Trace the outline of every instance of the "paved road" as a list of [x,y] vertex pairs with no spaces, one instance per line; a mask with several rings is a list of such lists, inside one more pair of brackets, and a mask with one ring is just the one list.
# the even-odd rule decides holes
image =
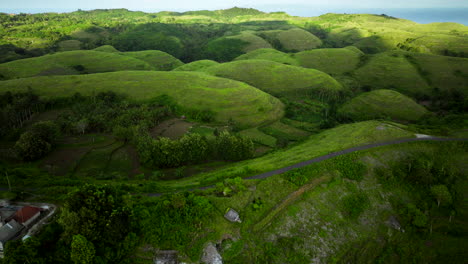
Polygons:
[[294,169],[301,168],[311,164],[319,162],[342,155],[357,151],[365,150],[378,147],[398,144],[410,142],[421,141],[468,141],[468,138],[445,138],[429,137],[424,138],[411,138],[401,139],[390,141],[370,144],[351,148],[332,153],[309,160],[294,164],[290,166],[275,170],[267,172],[257,175],[245,178],[246,179],[263,179],[275,175],[284,173]]

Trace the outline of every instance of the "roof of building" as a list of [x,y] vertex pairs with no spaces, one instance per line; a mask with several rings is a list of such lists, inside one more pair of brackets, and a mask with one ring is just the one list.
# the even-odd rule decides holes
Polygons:
[[33,217],[38,213],[40,213],[41,209],[36,207],[29,206],[25,206],[23,207],[14,214],[16,215],[12,218],[15,220],[19,223],[21,223],[21,224],[27,221]]
[[0,228],[0,242],[4,243],[7,241],[8,241],[13,238],[22,230],[23,226],[15,221],[16,220],[11,220],[11,221],[1,227]]

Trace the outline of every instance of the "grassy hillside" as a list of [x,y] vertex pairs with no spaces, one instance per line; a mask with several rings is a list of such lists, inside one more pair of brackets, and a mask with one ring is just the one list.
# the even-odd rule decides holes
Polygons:
[[260,37],[248,32],[243,32],[242,34],[228,37],[226,38],[233,39],[237,39],[243,41],[247,43],[243,49],[244,52],[249,52],[257,49],[268,48],[272,48],[272,46],[266,41]]
[[138,59],[147,63],[155,69],[161,71],[169,71],[183,65],[181,61],[169,54],[162,51],[154,50],[145,50],[147,51],[127,52],[121,53],[122,55],[132,57]]
[[426,80],[421,76],[417,68],[413,64],[408,61],[402,52],[391,51],[393,52],[386,52],[374,55],[370,58],[364,66],[356,70],[355,73],[356,78],[362,85],[371,89],[393,89],[410,96],[420,98],[429,96],[432,93],[430,87]]
[[317,48],[323,44],[321,40],[311,33],[302,29],[296,28],[297,29],[292,29],[284,31],[279,32],[276,37],[279,42],[284,50],[293,51],[302,51]]
[[394,120],[415,121],[419,119],[428,112],[424,107],[418,104],[411,99],[395,91],[382,89],[361,94],[343,105],[339,110],[341,114],[349,117],[355,120],[362,120],[380,118],[389,117]]
[[459,58],[417,53],[407,53],[406,58],[418,68],[422,76],[424,77],[431,87],[437,88],[438,92],[449,92],[447,93],[457,92],[466,96],[468,95],[468,58]]
[[118,72],[71,76],[50,76],[19,79],[0,82],[0,91],[25,91],[30,87],[35,93],[48,98],[54,98],[71,96],[77,92],[86,95],[92,95],[100,91],[112,91],[128,95],[129,98],[140,101],[146,101],[158,96],[166,94],[172,97],[182,106],[189,108],[203,110],[210,110],[214,112],[216,121],[226,122],[231,118],[241,126],[256,126],[266,122],[271,122],[282,117],[283,113],[283,105],[279,100],[257,89],[243,83],[231,80],[214,77],[202,73],[186,72],[159,72],[137,71]]
[[92,50],[96,51],[105,52],[115,53],[120,52],[112,46],[110,45],[104,45],[99,47],[98,47]]
[[306,97],[311,97],[327,99],[336,98],[344,89],[338,82],[328,75],[322,72],[316,70],[286,65],[270,61],[262,60],[241,60],[210,67],[205,69],[204,72],[214,75],[244,82],[249,84],[275,96],[282,96],[297,99],[302,99]]
[[250,60],[252,59],[267,60],[284,64],[290,65],[299,66],[299,64],[296,59],[292,58],[289,54],[279,51],[275,49],[268,49],[264,48],[266,49],[259,49],[252,51],[248,53],[235,58],[235,60]]
[[178,67],[172,70],[175,71],[197,71],[213,66],[218,65],[219,63],[215,61],[209,60],[202,60],[198,61],[195,61]]
[[357,68],[361,60],[361,54],[355,50],[351,48],[339,48],[335,49],[318,49],[305,51],[294,54],[294,56],[302,67],[311,68],[319,70],[325,72],[329,74],[341,74],[345,73],[350,72]]
[[44,56],[14,61],[2,64],[0,64],[0,78],[9,79],[21,78],[45,75],[64,75],[84,73],[94,73],[109,72],[127,70],[153,70],[153,67],[141,60],[126,56],[110,53],[94,51],[70,51],[68,52],[62,52]]

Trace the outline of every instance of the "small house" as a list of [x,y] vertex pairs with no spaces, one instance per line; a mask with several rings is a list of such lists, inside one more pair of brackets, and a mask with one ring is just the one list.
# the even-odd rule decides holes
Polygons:
[[230,208],[229,208],[225,215],[224,216],[226,219],[232,222],[236,222],[241,223],[240,217],[238,213],[234,210]]
[[40,215],[41,209],[36,207],[29,206],[25,206],[18,210],[13,217],[14,220],[19,223],[27,227],[29,227]]
[[11,220],[0,228],[0,255],[4,255],[3,254],[4,247],[6,242],[9,241],[14,238],[20,233],[23,228],[23,226],[14,220]]

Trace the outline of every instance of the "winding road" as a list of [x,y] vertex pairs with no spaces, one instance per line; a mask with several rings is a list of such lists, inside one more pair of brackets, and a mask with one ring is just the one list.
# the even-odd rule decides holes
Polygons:
[[[284,173],[289,171],[307,166],[311,164],[323,161],[328,159],[358,151],[384,146],[394,145],[399,144],[411,142],[426,141],[436,141],[440,142],[455,141],[468,141],[468,138],[443,138],[421,135],[424,137],[414,138],[406,138],[398,139],[390,141],[381,142],[358,146],[335,152],[298,163],[282,168],[252,176],[244,178],[249,180],[256,179],[264,179],[276,175]],[[190,191],[197,190],[203,190],[215,187],[211,185],[207,186],[190,189]],[[159,196],[163,195],[163,193],[151,193],[147,196]]]

